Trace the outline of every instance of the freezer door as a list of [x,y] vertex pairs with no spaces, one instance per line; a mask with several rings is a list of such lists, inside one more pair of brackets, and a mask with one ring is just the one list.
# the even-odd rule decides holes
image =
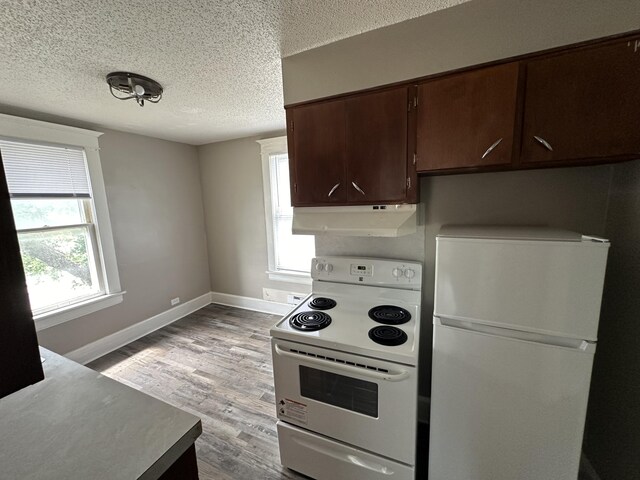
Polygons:
[[546,334],[596,341],[608,247],[607,243],[587,241],[571,242],[563,241],[508,240],[438,237],[437,244],[434,315],[467,320]]
[[577,479],[593,356],[590,351],[542,344],[441,325],[434,325],[434,340],[430,429],[429,480],[538,480],[542,479],[573,480]]

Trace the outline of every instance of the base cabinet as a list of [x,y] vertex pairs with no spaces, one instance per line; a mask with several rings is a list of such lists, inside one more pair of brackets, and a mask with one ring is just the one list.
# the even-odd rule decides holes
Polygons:
[[195,444],[192,444],[165,472],[158,480],[199,480]]

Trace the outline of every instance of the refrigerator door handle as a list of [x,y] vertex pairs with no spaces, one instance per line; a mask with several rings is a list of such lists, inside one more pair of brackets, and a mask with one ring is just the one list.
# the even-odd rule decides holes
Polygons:
[[509,338],[528,342],[572,349],[586,353],[595,354],[596,343],[584,340],[558,336],[549,335],[488,325],[475,322],[444,317],[434,317],[434,325],[438,325],[501,337]]

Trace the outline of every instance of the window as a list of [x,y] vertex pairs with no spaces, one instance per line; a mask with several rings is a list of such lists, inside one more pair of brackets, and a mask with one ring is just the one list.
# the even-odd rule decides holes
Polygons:
[[38,329],[46,328],[120,302],[122,298],[117,270],[97,148],[97,133],[78,129],[0,115],[0,151],[6,175],[32,310]]
[[310,270],[311,260],[315,253],[314,237],[310,235],[292,235],[292,229],[293,209],[291,205],[286,137],[279,137],[271,139],[257,141],[261,144],[265,205],[265,210],[269,264],[267,273],[271,279],[308,283],[310,282]]

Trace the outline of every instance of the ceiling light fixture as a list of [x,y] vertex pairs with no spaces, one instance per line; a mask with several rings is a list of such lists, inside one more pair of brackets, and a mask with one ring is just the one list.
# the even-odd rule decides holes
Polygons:
[[[138,104],[142,107],[146,101],[153,103],[158,103],[162,97],[163,87],[156,81],[144,76],[128,72],[113,72],[106,75],[106,80],[109,85],[111,93],[115,98],[122,100],[135,99]],[[117,95],[114,90],[125,95],[121,96]]]

